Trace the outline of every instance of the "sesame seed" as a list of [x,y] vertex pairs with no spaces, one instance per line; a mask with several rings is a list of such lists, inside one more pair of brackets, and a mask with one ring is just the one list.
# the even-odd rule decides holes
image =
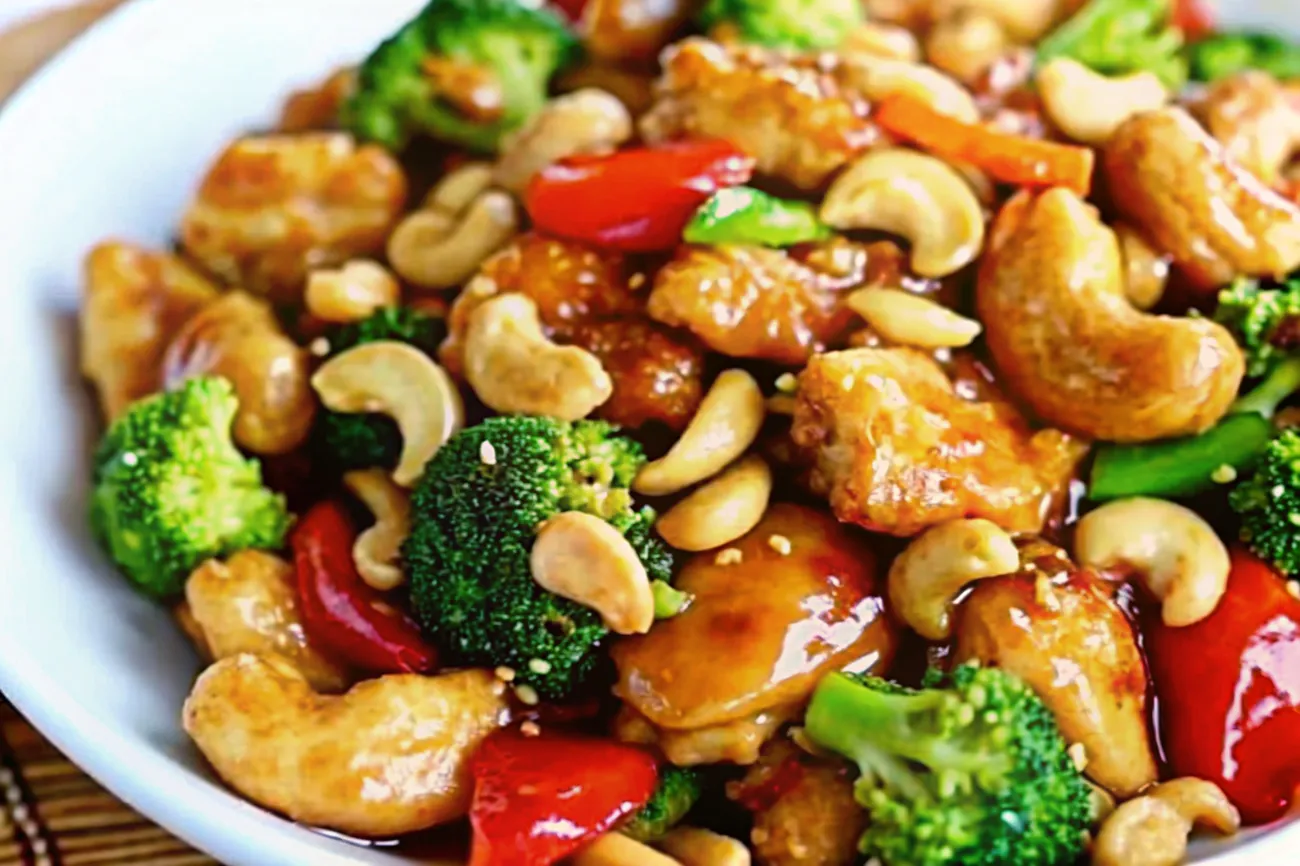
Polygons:
[[330,343],[328,339],[322,336],[314,339],[308,344],[308,349],[311,355],[318,357],[324,357],[330,353]]
[[1292,581],[1288,581],[1286,585],[1287,591],[1290,595],[1300,600],[1300,582]]
[[481,462],[486,465],[493,466],[497,464],[497,455],[494,445],[489,441],[486,440],[481,443],[479,451]]
[[514,692],[517,699],[526,705],[530,706],[534,706],[538,704],[540,699],[535,689],[525,684],[522,684],[514,687]]
[[1080,742],[1076,742],[1069,746],[1067,751],[1077,771],[1083,772],[1088,764],[1088,758],[1085,746]]
[[777,534],[772,534],[767,540],[768,546],[777,553],[783,556],[789,555],[792,550],[792,543],[787,537]]
[[122,463],[129,467],[135,466],[138,462],[138,458],[136,454],[128,451],[123,454],[121,458]]
[[1270,495],[1275,498],[1280,497],[1285,493],[1285,487],[1280,484],[1273,486],[1270,491]]
[[638,272],[633,274],[628,281],[628,288],[635,291],[641,288],[646,283],[646,274]]
[[741,550],[731,547],[719,551],[715,558],[715,565],[722,566],[726,566],[740,564],[743,560],[743,554]]
[[552,665],[543,659],[537,658],[533,658],[528,663],[529,670],[539,675],[544,675],[549,673],[552,669]]
[[1232,466],[1228,464],[1222,464],[1211,473],[1211,479],[1215,482],[1221,484],[1227,484],[1236,480],[1238,475],[1237,470]]
[[847,392],[853,390],[854,382],[854,378],[851,373],[843,376],[840,383],[841,389]]
[[504,682],[512,682],[516,677],[516,671],[512,668],[505,666],[498,666],[494,672],[496,678]]
[[536,737],[540,735],[541,731],[540,726],[535,722],[530,720],[522,723],[520,727],[520,732],[526,737]]
[[796,392],[798,385],[797,377],[792,373],[786,372],[779,375],[775,381],[775,387],[780,391],[784,393],[791,394]]

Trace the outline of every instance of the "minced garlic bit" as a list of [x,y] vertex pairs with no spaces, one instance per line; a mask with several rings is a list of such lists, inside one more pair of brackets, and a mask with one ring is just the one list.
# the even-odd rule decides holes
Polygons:
[[743,552],[736,548],[730,547],[719,551],[715,558],[715,565],[722,566],[726,566],[739,564],[743,562]]
[[314,339],[308,344],[309,353],[314,356],[323,358],[329,354],[330,350],[330,344],[328,339],[322,336]]
[[1082,773],[1085,769],[1088,763],[1088,758],[1085,746],[1080,742],[1075,742],[1068,747],[1067,752],[1077,770]]
[[504,666],[498,666],[494,672],[496,678],[504,682],[512,682],[516,677],[516,671],[510,667]]
[[490,441],[485,440],[481,443],[479,451],[481,462],[486,465],[494,467],[497,463],[497,455],[496,450]]
[[775,381],[775,386],[778,391],[787,394],[792,394],[797,391],[798,383],[797,377],[792,373],[786,372],[779,375]]
[[539,658],[533,658],[528,663],[529,670],[539,675],[545,675],[551,671],[552,665],[543,659]]
[[523,722],[520,727],[520,732],[526,737],[536,737],[540,735],[541,729],[539,725],[534,721],[529,720]]
[[514,686],[514,692],[517,699],[524,704],[530,706],[534,706],[538,704],[540,699],[535,689],[525,684]]
[[1213,481],[1220,484],[1227,484],[1236,480],[1238,476],[1237,470],[1229,464],[1222,464],[1215,469],[1210,476]]
[[767,541],[769,547],[780,555],[785,556],[790,554],[792,550],[792,543],[787,537],[777,534],[772,534]]

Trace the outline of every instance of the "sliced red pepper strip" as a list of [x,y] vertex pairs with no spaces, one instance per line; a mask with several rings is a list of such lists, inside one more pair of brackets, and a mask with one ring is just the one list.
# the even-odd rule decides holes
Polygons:
[[1160,710],[1160,734],[1173,776],[1195,776],[1217,783],[1250,824],[1267,823],[1281,816],[1295,799],[1300,782],[1300,602],[1288,592],[1284,579],[1260,559],[1241,549],[1233,550],[1227,588],[1211,616],[1181,629],[1167,626],[1154,615],[1143,631]]
[[328,500],[315,505],[297,524],[290,536],[304,626],[310,638],[325,652],[370,673],[428,672],[437,668],[437,651],[424,640],[417,625],[410,618],[386,602],[381,594],[367,585],[356,570],[352,547],[357,535],[343,503]]
[[530,183],[524,201],[535,228],[544,233],[623,252],[650,252],[670,250],[680,243],[682,231],[700,205],[719,189],[743,183],[751,177],[755,161],[727,141],[711,139],[667,143],[653,147],[629,149],[606,155],[569,157],[540,171]]
[[1214,11],[1202,0],[1175,0],[1171,17],[1172,26],[1182,31],[1187,41],[1195,41],[1212,34],[1216,28]]
[[658,782],[656,760],[643,749],[609,740],[548,732],[530,738],[515,730],[504,730],[488,736],[470,761],[470,769],[475,785],[470,815],[473,837],[470,866],[550,866],[606,832],[648,802]]

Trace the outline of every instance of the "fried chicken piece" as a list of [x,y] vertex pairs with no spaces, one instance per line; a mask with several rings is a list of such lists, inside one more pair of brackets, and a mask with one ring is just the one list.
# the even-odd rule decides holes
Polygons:
[[756,159],[758,172],[780,178],[803,190],[819,189],[830,175],[877,140],[880,134],[866,118],[867,105],[859,96],[846,91],[836,79],[834,54],[794,57],[751,45],[722,45],[703,38],[690,38],[671,46],[664,54],[656,104],[640,123],[642,135],[649,142],[688,137],[717,137],[729,140]]
[[859,319],[843,302],[848,289],[897,277],[899,263],[892,243],[863,246],[840,238],[807,249],[801,257],[781,250],[747,246],[685,246],[657,273],[647,307],[650,316],[666,324],[687,328],[714,350],[733,357],[755,358],[790,364],[802,363],[817,352],[842,343]]
[[612,398],[596,410],[596,416],[620,425],[635,428],[652,421],[662,422],[674,431],[684,429],[696,412],[703,395],[702,378],[704,353],[696,340],[639,315],[580,323],[572,332],[570,342],[593,353],[613,380],[614,390]]
[[804,707],[802,702],[765,709],[737,720],[685,730],[661,728],[627,704],[623,705],[613,722],[613,735],[621,741],[656,747],[672,763],[678,766],[692,766],[725,763],[747,766],[759,760],[761,748],[787,723],[801,716]]
[[976,517],[988,518],[1011,532],[1040,531],[1056,497],[1066,488],[1085,447],[1062,432],[1049,429],[1034,433],[1009,404],[977,403],[962,400],[935,361],[919,351],[898,348],[849,350],[814,356],[800,377],[792,438],[812,467],[808,481],[814,492],[827,495],[838,519],[901,537],[913,536],[929,526],[957,518]]
[[1252,70],[1221,80],[1210,87],[1201,101],[1193,107],[1194,113],[1213,137],[1221,143],[1227,155],[1267,184],[1275,185],[1283,169],[1300,146],[1300,91],[1294,86],[1283,85],[1267,73]]
[[277,127],[278,131],[289,133],[337,129],[340,110],[343,104],[356,91],[357,71],[352,67],[343,67],[336,70],[317,85],[291,93],[282,107],[280,119]]

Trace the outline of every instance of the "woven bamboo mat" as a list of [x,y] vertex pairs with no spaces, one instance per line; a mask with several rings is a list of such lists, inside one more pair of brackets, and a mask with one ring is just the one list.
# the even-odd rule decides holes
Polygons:
[[[216,862],[188,847],[111,796],[64,757],[0,697],[0,866],[115,866],[119,864],[147,864],[151,866],[209,866]],[[0,102],[46,59],[121,0],[91,0],[26,21],[0,36]]]

